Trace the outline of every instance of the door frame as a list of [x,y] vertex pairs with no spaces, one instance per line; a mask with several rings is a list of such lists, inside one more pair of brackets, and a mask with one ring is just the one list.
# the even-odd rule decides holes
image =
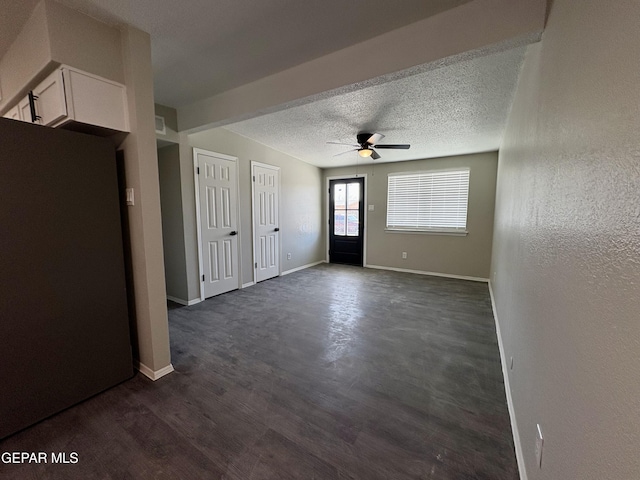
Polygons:
[[364,206],[364,214],[362,223],[363,239],[363,268],[367,266],[367,237],[368,215],[368,201],[367,188],[368,182],[367,173],[362,174],[342,175],[325,177],[326,181],[325,191],[326,199],[325,205],[326,209],[326,233],[325,237],[326,253],[326,263],[330,263],[330,257],[329,253],[330,245],[330,232],[329,228],[330,216],[330,180],[347,180],[355,178],[363,178],[364,184],[364,194],[363,198]]
[[200,204],[199,187],[198,160],[197,156],[199,153],[234,162],[236,169],[236,187],[237,191],[236,212],[236,221],[238,236],[238,288],[242,287],[242,249],[240,221],[240,184],[239,179],[240,175],[239,168],[238,157],[236,157],[199,148],[193,148],[193,168],[195,191],[196,215],[197,243],[198,267],[198,282],[200,294],[200,302],[205,300],[202,277],[204,273],[204,267],[202,257],[202,238],[201,227]]
[[[253,269],[252,267],[253,277],[253,284],[257,283],[257,249],[256,242],[255,219],[255,183],[254,179],[256,166],[272,170],[278,171],[278,200],[277,204],[278,212],[278,228],[280,228],[279,233],[283,232],[280,226],[282,220],[280,215],[281,211],[281,168],[278,166],[268,164],[251,160],[250,162],[251,168],[251,215],[252,237]],[[279,235],[278,248],[278,276],[282,276],[282,235]]]

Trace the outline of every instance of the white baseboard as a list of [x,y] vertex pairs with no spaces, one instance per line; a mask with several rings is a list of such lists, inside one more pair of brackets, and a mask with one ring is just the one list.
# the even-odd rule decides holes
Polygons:
[[465,276],[450,274],[446,274],[442,273],[408,269],[375,265],[367,264],[364,268],[369,268],[376,269],[416,274],[433,276],[449,278],[465,280],[488,283],[490,279],[478,277]]
[[250,282],[243,284],[242,284],[241,288],[244,288],[242,289],[255,285],[255,282],[254,281],[250,281]]
[[493,313],[496,327],[496,331],[499,348],[507,402],[510,417],[515,450],[519,473],[521,480],[528,480],[524,460],[523,451],[518,428],[515,413],[511,391],[508,370],[508,364],[504,349],[494,296],[491,282],[489,282],[489,289]]
[[187,301],[179,298],[167,295],[166,297],[168,301],[169,300],[182,305],[186,306],[190,306],[198,303],[201,302],[201,299],[196,299]]
[[154,371],[150,368],[144,364],[137,360],[134,360],[134,366],[144,375],[154,381],[174,371],[172,364],[170,364],[156,371]]
[[322,263],[326,263],[325,259],[320,261],[308,264],[298,267],[285,271],[282,272],[281,275],[282,276],[296,272],[305,269],[315,266]]

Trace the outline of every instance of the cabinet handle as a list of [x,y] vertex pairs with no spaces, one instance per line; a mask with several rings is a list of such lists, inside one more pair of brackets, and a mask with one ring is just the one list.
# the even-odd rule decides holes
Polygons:
[[29,91],[28,97],[29,99],[30,110],[32,121],[32,123],[35,123],[36,121],[41,119],[41,117],[36,114],[35,103],[35,99],[36,101],[39,97],[33,94],[33,91]]

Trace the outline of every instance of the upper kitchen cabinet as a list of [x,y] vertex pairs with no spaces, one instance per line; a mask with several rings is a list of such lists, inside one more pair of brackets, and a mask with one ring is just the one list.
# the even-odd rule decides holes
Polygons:
[[68,66],[62,66],[54,71],[34,88],[17,105],[5,114],[11,118],[53,127],[61,127],[107,134],[114,131],[129,132],[126,91],[123,85]]
[[19,105],[16,105],[4,114],[3,117],[15,120],[22,120],[19,108]]
[[129,132],[126,89],[124,85],[75,69],[64,67],[62,69],[68,118],[57,122],[61,124],[72,121],[123,132]]
[[[44,125],[53,125],[57,122],[68,117],[67,108],[67,102],[65,99],[65,88],[62,70],[56,70],[43,81],[34,88],[26,100],[29,104],[29,112],[25,112],[25,107],[21,108],[23,120],[41,124]],[[24,105],[24,100],[20,103]],[[31,101],[28,100],[32,97]]]

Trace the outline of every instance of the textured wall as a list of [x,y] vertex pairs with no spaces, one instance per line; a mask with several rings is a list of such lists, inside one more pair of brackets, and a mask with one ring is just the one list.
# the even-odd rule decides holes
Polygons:
[[[366,211],[367,221],[367,264],[472,277],[488,278],[490,269],[497,162],[497,152],[413,161],[370,165],[359,168],[358,172],[367,174],[367,203],[374,206],[374,211]],[[385,232],[386,223],[387,179],[389,173],[444,169],[457,167],[470,167],[470,179],[467,230],[468,236],[435,235]],[[325,177],[356,174],[356,167],[324,170]],[[407,252],[407,259],[402,259],[402,252]],[[323,215],[325,225],[327,221],[327,211]],[[325,209],[327,193],[325,189]]]
[[[250,160],[281,167],[281,188],[280,211],[282,256],[281,261],[282,271],[288,270],[324,259],[324,240],[322,228],[321,186],[322,180],[322,173],[320,169],[222,128],[218,128],[210,131],[189,135],[190,146],[238,157],[240,186],[239,199],[240,203],[241,253],[242,283],[253,282],[252,258],[251,189]],[[188,254],[188,260],[197,262],[197,256]],[[286,253],[292,253],[292,260],[287,260]],[[185,214],[185,229],[188,222]]]
[[[528,479],[630,480],[640,478],[640,383],[637,376],[640,369],[640,145],[638,133],[640,122],[640,30],[638,1],[554,0],[543,42],[529,48],[499,160],[493,257],[493,286],[506,357],[514,356],[514,367],[509,376]],[[534,446],[536,422],[541,424],[545,440],[542,470],[535,465]]]

